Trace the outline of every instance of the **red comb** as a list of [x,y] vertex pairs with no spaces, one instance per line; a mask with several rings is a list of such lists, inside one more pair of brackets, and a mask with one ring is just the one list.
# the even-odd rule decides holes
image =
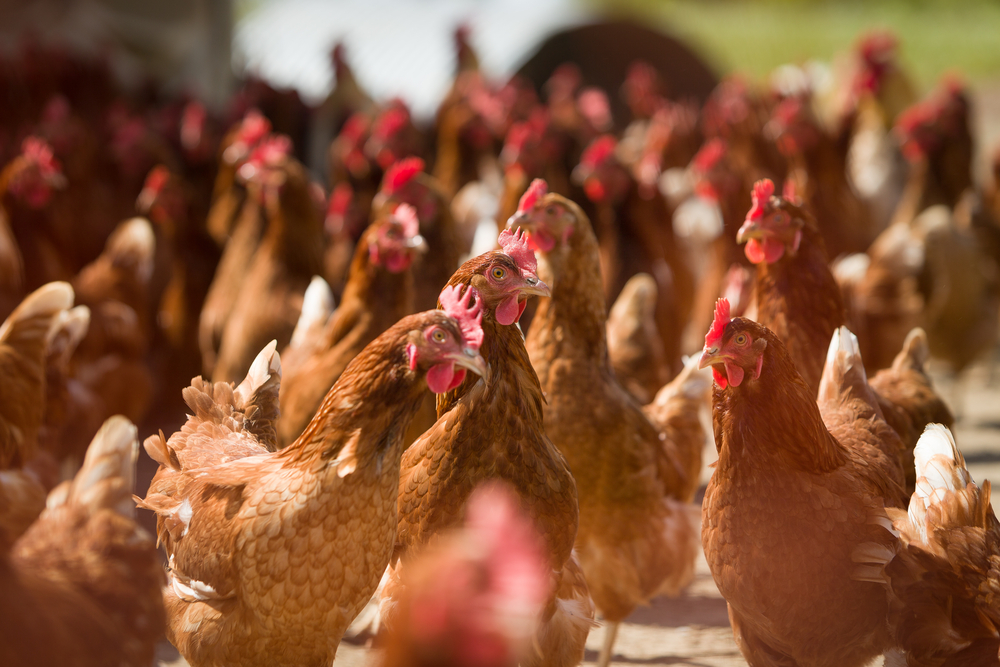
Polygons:
[[261,114],[260,110],[254,109],[250,109],[246,114],[241,124],[238,134],[238,141],[241,141],[249,146],[254,146],[266,136],[271,130],[271,124],[269,120]]
[[594,169],[607,160],[611,158],[617,146],[617,141],[613,135],[602,135],[593,141],[582,154],[580,164]]
[[530,248],[522,231],[518,228],[513,234],[510,230],[503,230],[498,237],[498,241],[504,253],[511,257],[518,265],[522,272],[527,272],[531,274],[535,274],[537,270],[537,262],[534,251]]
[[30,162],[36,164],[41,172],[45,174],[60,173],[60,164],[54,157],[53,151],[50,145],[44,140],[35,136],[28,136],[22,143],[22,155]]
[[875,31],[864,36],[859,43],[858,48],[859,53],[866,62],[872,63],[876,61],[886,61],[892,56],[898,44],[898,40],[891,32],[883,31]]
[[802,112],[803,108],[802,102],[798,97],[790,96],[781,101],[777,106],[772,113],[772,118],[780,124],[784,128],[790,126],[799,116]]
[[725,155],[727,147],[724,141],[720,138],[714,138],[702,146],[692,161],[693,167],[702,173],[708,173],[719,161]]
[[730,304],[727,298],[721,298],[717,300],[714,315],[714,319],[710,329],[705,337],[705,348],[713,348],[721,339],[726,327],[731,320],[730,313]]
[[609,101],[606,93],[601,89],[594,87],[588,87],[582,91],[578,97],[577,104],[581,113],[593,127],[601,131],[609,129],[612,123],[612,118]]
[[327,211],[327,217],[336,216],[345,216],[350,205],[354,195],[352,186],[346,182],[340,182],[334,189],[330,196]]
[[267,165],[273,165],[290,154],[292,147],[291,139],[287,135],[278,134],[269,136],[260,141],[248,160],[249,163],[256,167]]
[[163,165],[156,165],[149,173],[145,181],[143,189],[147,189],[152,192],[159,193],[169,180],[170,176],[169,170]]
[[399,161],[393,165],[387,170],[383,181],[382,190],[385,194],[391,196],[412,179],[419,173],[423,171],[425,167],[424,161],[418,157],[411,157]]
[[750,220],[762,217],[769,200],[773,195],[775,190],[774,183],[769,179],[763,179],[756,182],[753,187],[752,196],[752,207],[748,213],[746,219]]
[[414,207],[405,203],[397,206],[393,213],[393,217],[403,226],[403,230],[406,237],[411,238],[416,237],[419,233],[419,221]]
[[[445,313],[457,321],[461,330],[466,347],[478,350],[482,345],[484,334],[482,327],[482,299],[477,290],[471,285],[466,288],[464,294],[461,293],[462,286],[456,285],[454,286],[446,286],[439,296],[439,300]],[[475,302],[471,303],[474,296]]]
[[548,187],[546,181],[540,178],[535,178],[519,201],[518,212],[525,212],[531,210],[541,198],[545,196],[548,192]]
[[404,105],[400,104],[386,110],[378,117],[373,125],[372,131],[372,135],[383,140],[389,139],[394,136],[408,124],[410,119],[410,114],[408,110]]

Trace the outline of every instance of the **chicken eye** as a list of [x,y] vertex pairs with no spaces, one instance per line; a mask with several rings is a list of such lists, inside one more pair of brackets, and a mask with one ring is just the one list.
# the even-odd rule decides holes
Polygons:
[[557,207],[554,205],[549,205],[546,209],[546,215],[551,216],[549,217],[556,215],[557,211]]
[[503,280],[506,275],[506,270],[501,267],[494,267],[491,272],[494,279],[499,280]]
[[744,333],[740,333],[742,334],[737,335],[735,339],[735,343],[740,346],[746,345],[748,341],[748,336]]
[[774,214],[773,219],[776,222],[780,222],[782,219],[782,215],[780,212]]
[[446,339],[446,335],[443,330],[439,329],[435,329],[432,333],[432,338],[435,342],[439,343],[443,343]]

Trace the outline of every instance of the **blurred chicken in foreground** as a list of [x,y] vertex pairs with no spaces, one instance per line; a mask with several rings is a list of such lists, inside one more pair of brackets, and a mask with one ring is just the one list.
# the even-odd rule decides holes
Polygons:
[[74,480],[63,483],[49,494],[46,510],[30,529],[12,545],[6,535],[0,534],[0,587],[5,591],[0,602],[0,665],[38,665],[147,667],[153,660],[155,646],[163,634],[164,613],[160,590],[163,574],[153,541],[134,521],[134,506],[131,495],[138,445],[136,428],[121,416],[108,419],[91,444],[82,467]]
[[521,513],[515,495],[503,485],[482,485],[468,498],[464,527],[439,535],[405,572],[397,605],[396,619],[387,641],[382,667],[512,667],[529,659],[532,640],[549,593],[550,580],[542,541],[531,522]]

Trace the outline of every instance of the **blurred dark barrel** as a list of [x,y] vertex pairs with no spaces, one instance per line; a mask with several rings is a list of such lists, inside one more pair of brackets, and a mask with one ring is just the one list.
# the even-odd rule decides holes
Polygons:
[[658,70],[666,87],[667,96],[674,100],[694,99],[701,105],[719,81],[718,77],[689,47],[676,39],[637,24],[626,21],[608,21],[569,29],[552,35],[543,42],[536,52],[517,73],[532,82],[539,91],[557,67],[566,62],[574,62],[581,70],[584,84],[600,87],[608,93],[616,123],[622,123],[631,116],[619,92],[629,67],[635,60],[643,60]]

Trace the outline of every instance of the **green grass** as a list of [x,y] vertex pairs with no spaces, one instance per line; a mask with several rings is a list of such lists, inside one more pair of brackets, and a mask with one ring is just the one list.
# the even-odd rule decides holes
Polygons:
[[1000,78],[1000,3],[971,0],[891,0],[887,2],[809,2],[802,0],[773,0],[762,2],[727,0],[591,0],[589,4],[615,16],[631,16],[647,21],[685,40],[722,73],[740,71],[760,79],[780,64],[816,59],[829,61],[836,53],[850,47],[861,32],[873,28],[891,28],[901,39],[901,60],[922,89],[929,89],[945,72],[958,71],[971,81]]

